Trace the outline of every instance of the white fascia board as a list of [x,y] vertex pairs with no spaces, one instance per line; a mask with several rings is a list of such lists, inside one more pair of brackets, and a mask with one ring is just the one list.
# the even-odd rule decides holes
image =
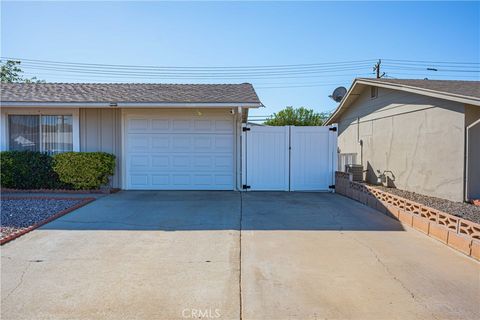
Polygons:
[[66,108],[70,107],[75,108],[230,108],[234,107],[251,108],[258,108],[262,105],[259,103],[112,103],[113,105],[109,103],[88,103],[90,102],[82,103],[42,102],[0,102],[1,107],[50,107],[54,108],[57,107]]

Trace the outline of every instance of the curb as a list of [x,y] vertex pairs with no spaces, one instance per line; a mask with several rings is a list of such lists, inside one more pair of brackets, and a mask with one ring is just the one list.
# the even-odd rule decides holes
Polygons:
[[54,220],[90,203],[97,199],[93,198],[71,198],[61,197],[63,198],[55,197],[42,197],[2,197],[2,200],[17,200],[21,199],[24,200],[33,199],[56,200],[72,200],[81,201],[81,202],[73,206],[63,210],[53,215],[48,218],[33,225],[22,229],[1,239],[0,241],[0,245],[3,245],[21,236],[42,226]]

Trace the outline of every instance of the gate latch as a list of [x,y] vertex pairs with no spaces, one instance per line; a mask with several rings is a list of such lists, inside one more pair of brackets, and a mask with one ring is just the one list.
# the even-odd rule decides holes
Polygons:
[[242,185],[242,188],[245,189],[249,189],[252,187],[248,185]]
[[250,128],[246,127],[243,127],[242,130],[243,132],[250,131]]

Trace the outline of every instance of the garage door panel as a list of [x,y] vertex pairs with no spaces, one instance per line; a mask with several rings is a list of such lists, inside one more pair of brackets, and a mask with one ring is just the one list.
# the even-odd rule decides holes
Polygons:
[[194,125],[195,131],[206,131],[210,132],[215,130],[213,130],[212,122],[211,120],[194,120]]
[[221,120],[216,120],[215,123],[215,128],[214,130],[218,132],[229,133],[233,131],[231,121]]
[[153,174],[151,175],[152,179],[152,187],[162,187],[170,185],[170,178],[169,174]]
[[170,165],[170,157],[167,155],[151,155],[152,163],[152,168],[159,168],[164,169],[169,167]]
[[146,135],[129,135],[127,139],[127,143],[129,147],[129,151],[132,152],[148,152],[150,149],[150,139],[151,138]]
[[192,184],[191,181],[191,175],[185,174],[172,174],[172,178],[173,178],[172,184],[175,186],[189,186]]
[[232,157],[228,155],[199,155],[192,158],[190,154],[174,154],[174,155],[166,153],[158,154],[140,154],[130,155],[127,159],[128,167],[127,169],[131,172],[147,171],[158,172],[181,171],[192,174],[198,171],[213,171],[223,173],[229,173],[233,171]]
[[214,143],[214,137],[213,137],[210,135],[204,135],[206,136],[194,137],[193,146],[196,151],[211,151]]
[[206,186],[214,184],[214,179],[213,175],[209,174],[200,175],[196,174],[198,175],[194,175],[193,180],[193,184],[197,186],[202,185]]
[[177,131],[186,132],[192,131],[192,127],[193,121],[189,120],[173,120],[173,131]]
[[209,155],[199,155],[196,157],[194,157],[193,162],[193,167],[196,169],[213,169],[214,167],[214,157]]
[[127,120],[127,129],[129,133],[190,133],[228,133],[233,134],[233,122],[231,116],[220,116],[224,119],[193,119],[185,117],[169,118],[159,117],[151,114],[148,118],[142,118],[139,116],[130,116]]
[[151,121],[151,125],[152,131],[168,131],[170,128],[170,121],[166,119],[152,119]]
[[183,169],[187,169],[190,168],[190,156],[186,155],[183,156],[179,155],[174,155],[176,156],[172,156],[173,161],[172,162],[172,167],[175,169],[179,169],[179,168]]
[[170,138],[172,142],[172,150],[170,151],[190,151],[192,148],[192,137],[188,136],[180,135],[171,135]]
[[191,189],[208,190],[230,190],[234,188],[233,170],[234,164],[233,155],[234,151],[233,118],[215,115],[210,117],[206,114],[202,114],[202,119],[189,118],[184,116],[172,116],[168,118],[158,115],[145,114],[144,118],[138,115],[126,116],[126,139],[127,143],[126,154],[127,188],[132,189],[156,189],[187,190]]
[[149,178],[148,174],[133,174],[129,176],[130,180],[130,184],[134,187],[142,188],[147,187],[148,187],[149,183]]
[[127,129],[128,127],[129,132],[144,132],[148,130],[149,128],[149,123],[148,119],[139,119],[133,118],[128,121]]
[[226,174],[224,175],[219,174],[215,175],[215,184],[220,185],[227,186],[231,186],[233,183],[233,179],[232,175],[228,175]]
[[[155,135],[151,136],[151,151],[162,152],[162,151],[169,150],[170,144],[170,137],[169,137],[165,135]],[[144,137],[143,138],[143,139],[147,140],[150,138]]]
[[130,156],[130,168],[134,170],[138,169],[143,170],[149,168],[150,164],[150,156],[148,155],[134,155]]
[[231,170],[233,169],[233,165],[231,161],[231,157],[229,156],[222,156],[220,155],[215,157],[215,167],[225,170]]
[[225,136],[221,136],[217,135],[219,136],[215,136],[215,147],[214,149],[218,152],[227,152],[232,151],[232,136],[229,135]]

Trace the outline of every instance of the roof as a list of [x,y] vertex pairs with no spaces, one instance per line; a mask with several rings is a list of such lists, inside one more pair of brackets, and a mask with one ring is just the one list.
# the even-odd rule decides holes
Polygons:
[[50,103],[157,103],[165,104],[172,103],[210,103],[260,104],[260,101],[252,85],[248,83],[236,84],[169,84],[111,83],[105,84],[99,83],[1,83],[1,102]]
[[451,80],[434,80],[412,79],[385,79],[381,78],[379,79],[359,78],[362,80],[373,81],[371,82],[393,84],[412,87],[429,90],[446,93],[454,94],[463,96],[468,97],[480,98],[480,81],[473,81]]
[[480,81],[444,80],[428,80],[412,79],[356,78],[347,93],[337,108],[326,122],[327,125],[337,122],[339,117],[356,99],[361,92],[368,86],[374,86],[403,91],[453,101],[480,106]]

